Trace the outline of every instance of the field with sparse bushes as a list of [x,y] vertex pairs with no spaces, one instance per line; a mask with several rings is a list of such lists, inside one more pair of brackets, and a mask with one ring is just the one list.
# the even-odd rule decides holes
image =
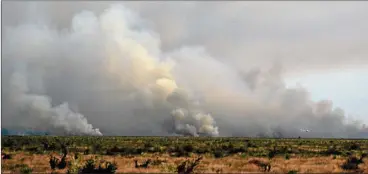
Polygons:
[[220,138],[198,137],[66,137],[44,136],[2,136],[2,173],[18,172],[23,173],[38,173],[42,172],[67,173],[130,173],[134,172],[143,173],[228,173],[251,172],[296,173],[335,173],[339,172],[368,173],[368,140],[311,139],[272,139],[250,138]]

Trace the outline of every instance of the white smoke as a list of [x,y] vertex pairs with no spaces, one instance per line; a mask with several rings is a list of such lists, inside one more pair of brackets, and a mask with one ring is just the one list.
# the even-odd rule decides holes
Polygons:
[[198,113],[191,113],[186,110],[181,108],[182,109],[177,109],[171,112],[172,116],[173,116],[174,128],[175,132],[179,134],[184,134],[194,136],[204,135],[209,136],[219,136],[218,127],[215,126],[215,122],[211,115],[207,114],[204,114],[200,112]]
[[[10,97],[11,99],[11,105],[15,106],[15,110],[20,112],[19,118],[14,118],[26,127],[30,123],[36,124],[33,126],[40,126],[41,130],[46,131],[50,133],[57,134],[80,135],[102,135],[99,129],[94,129],[92,125],[88,123],[86,118],[82,115],[74,112],[69,109],[68,103],[63,103],[57,106],[52,107],[51,103],[51,99],[47,96],[34,94],[30,94],[27,84],[27,80],[24,75],[16,71],[11,77],[10,85],[11,93]],[[20,124],[18,123],[12,123],[15,124]]]
[[[345,116],[341,110],[332,108],[332,104],[316,103],[310,100],[307,91],[301,88],[291,89],[286,88],[282,79],[282,67],[278,63],[269,70],[257,69],[249,71],[239,70],[215,59],[202,47],[186,47],[168,52],[161,52],[159,35],[150,30],[145,21],[137,14],[121,5],[113,5],[99,15],[91,11],[82,11],[73,17],[70,27],[63,30],[53,29],[51,25],[37,24],[10,26],[4,31],[3,50],[4,79],[5,83],[3,99],[4,103],[3,123],[4,127],[27,127],[59,133],[100,135],[99,129],[94,129],[91,124],[99,128],[104,135],[163,135],[178,134],[196,136],[296,136],[300,134],[300,128],[310,129],[308,136],[348,137],[358,131],[357,125],[344,123]],[[20,80],[13,84],[9,82],[18,79],[13,74],[19,74],[27,80]],[[73,112],[65,102],[69,103],[80,112]],[[19,64],[23,64],[28,68],[19,68]]]

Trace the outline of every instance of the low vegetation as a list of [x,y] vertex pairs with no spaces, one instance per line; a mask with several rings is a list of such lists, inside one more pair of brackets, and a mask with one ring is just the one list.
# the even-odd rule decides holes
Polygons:
[[[198,137],[80,137],[32,136],[2,136],[2,165],[3,171],[24,173],[39,172],[80,173],[105,173],[126,172],[130,173],[139,172],[159,173],[166,172],[183,173],[183,174],[207,172],[215,173],[260,172],[300,173],[323,172],[368,172],[367,162],[364,161],[368,151],[368,140],[318,139],[271,139],[249,138],[220,138]],[[331,166],[326,168],[322,166]]]
[[254,164],[260,168],[263,172],[270,172],[271,168],[271,166],[269,162],[265,162],[255,159],[250,160],[248,163],[253,164]]
[[367,154],[365,153],[363,153],[360,158],[356,157],[357,156],[352,156],[348,157],[348,158],[343,164],[341,167],[345,170],[359,170],[359,165],[363,163],[363,158],[367,157]]
[[97,168],[94,160],[93,159],[89,159],[82,168],[82,169],[79,170],[80,173],[104,173],[106,174],[111,173],[115,173],[117,169],[117,165],[116,163],[106,162],[100,162]]

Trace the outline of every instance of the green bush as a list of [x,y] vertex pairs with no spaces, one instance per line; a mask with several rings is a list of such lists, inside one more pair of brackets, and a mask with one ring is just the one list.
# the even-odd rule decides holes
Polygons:
[[83,173],[93,173],[95,169],[95,161],[92,159],[88,159],[90,160],[87,160],[81,171]]
[[325,151],[322,151],[322,154],[327,155],[340,155],[343,153],[337,149],[335,145],[334,145],[330,147]]
[[53,171],[54,170],[57,168],[59,169],[63,169],[67,166],[67,162],[65,157],[62,157],[60,161],[58,158],[57,158],[53,156],[52,156],[49,161],[50,167]]
[[216,150],[213,154],[215,158],[221,158],[225,156],[224,152],[220,150]]
[[272,150],[271,149],[268,153],[268,158],[272,159],[273,158],[275,157],[276,153],[276,151]]
[[354,170],[359,169],[359,164],[365,163],[363,161],[363,159],[368,155],[365,153],[363,154],[362,154],[360,158],[354,157],[356,156],[351,156],[342,164],[341,168],[345,170]]
[[290,155],[289,154],[285,154],[285,160],[289,160],[290,159]]
[[28,174],[32,173],[33,169],[26,165],[26,166],[21,167],[20,169],[20,173],[24,174]]
[[247,151],[245,147],[233,147],[229,149],[229,152],[230,154],[243,153]]
[[295,174],[299,173],[295,170],[292,170],[287,173],[288,174]]
[[117,169],[117,165],[116,163],[106,162],[100,163],[96,169],[95,165],[96,167],[95,162],[93,159],[89,159],[85,164],[80,171],[82,173],[115,173]]
[[69,163],[69,167],[67,171],[67,174],[75,174],[79,172],[80,171],[80,167],[79,167],[77,162],[75,161]]
[[355,150],[359,150],[360,148],[359,144],[355,143],[349,143],[345,148],[350,151]]
[[183,150],[187,152],[193,152],[194,150],[194,149],[193,145],[189,144],[185,145],[184,144]]

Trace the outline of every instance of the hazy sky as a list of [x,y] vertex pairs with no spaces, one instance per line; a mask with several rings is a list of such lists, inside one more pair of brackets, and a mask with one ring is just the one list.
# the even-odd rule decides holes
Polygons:
[[[151,2],[123,2],[122,4],[136,12],[143,19],[138,24],[154,31],[160,42],[159,49],[163,52],[170,52],[186,46],[202,46],[209,55],[217,61],[241,72],[247,72],[254,68],[267,69],[276,62],[282,65],[283,78],[288,86],[295,86],[296,82],[307,88],[313,100],[329,99],[333,101],[335,106],[339,106],[354,117],[368,122],[368,110],[366,106],[368,99],[368,43],[368,2],[330,1],[319,2],[315,1],[294,2],[290,1],[260,2],[241,1],[225,2],[177,2],[173,1]],[[27,23],[36,23],[60,30],[68,28],[74,16],[86,10],[91,11],[97,16],[103,13],[113,2],[41,2],[37,3],[27,2],[11,2],[7,1],[2,4],[2,28]],[[150,42],[146,43],[156,45]]]
[[368,108],[364,106],[368,101],[368,92],[365,91],[368,87],[368,71],[363,69],[363,70],[338,71],[319,74],[312,74],[296,77],[291,78],[286,80],[287,84],[291,86],[295,86],[299,84],[307,88],[311,95],[314,100],[328,99],[333,101],[335,106],[343,108],[349,116],[353,118],[362,120],[366,123],[368,123]]

